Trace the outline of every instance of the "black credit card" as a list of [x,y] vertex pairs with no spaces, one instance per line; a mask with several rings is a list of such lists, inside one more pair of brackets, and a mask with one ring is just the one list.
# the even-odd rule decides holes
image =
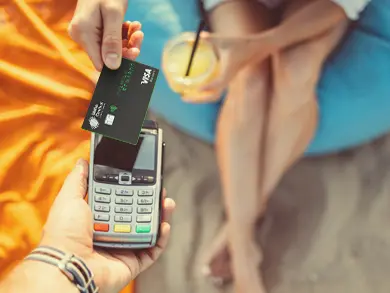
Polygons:
[[121,141],[132,144],[137,144],[139,136],[148,108],[156,81],[158,76],[159,70],[150,66],[124,58],[122,58],[122,62],[120,68],[116,70],[112,70],[104,66],[101,73],[98,81],[82,126],[82,129],[96,133]]

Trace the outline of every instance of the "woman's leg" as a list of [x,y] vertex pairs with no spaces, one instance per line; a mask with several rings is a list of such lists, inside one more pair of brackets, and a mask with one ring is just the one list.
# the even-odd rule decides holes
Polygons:
[[[315,132],[317,121],[317,105],[315,97],[315,90],[322,65],[328,55],[339,41],[344,32],[345,24],[340,24],[340,26],[318,38],[311,40],[273,56],[272,69],[273,75],[273,90],[269,124],[268,128],[266,152],[257,162],[265,162],[265,172],[262,183],[262,191],[257,193],[259,198],[255,200],[248,198],[242,194],[240,196],[242,203],[240,207],[244,212],[247,205],[253,206],[257,204],[257,217],[262,214],[271,193],[288,167],[302,155]],[[228,230],[226,226],[223,230],[226,235],[220,235],[218,241],[219,254],[215,254],[214,262],[210,263],[213,276],[227,278],[231,276],[229,269],[229,259],[226,250],[226,236]],[[302,1],[293,1],[286,12],[285,17],[287,17],[306,2]],[[254,223],[253,215],[249,208],[247,223]],[[224,269],[222,274],[217,271],[220,267]],[[255,228],[241,226],[246,230]],[[242,205],[245,200],[246,206]],[[247,232],[243,233],[249,237]],[[242,242],[249,240],[243,239]]]
[[[342,38],[346,30],[348,24],[346,20],[323,35],[291,48],[285,50],[272,58],[272,71],[274,83],[270,109],[266,151],[264,156],[265,170],[262,193],[264,198],[259,210],[264,210],[270,195],[283,175],[292,164],[302,156],[314,135],[317,126],[318,116],[316,93],[317,84],[320,77],[322,67],[326,59]],[[286,10],[283,18],[287,18],[310,0],[294,0]]]
[[[244,263],[247,258],[246,252],[250,251],[252,261],[257,251],[253,241],[246,236],[240,234],[245,230],[235,230],[236,225],[251,226],[246,221],[248,213],[257,214],[256,206],[253,204],[259,196],[258,173],[259,150],[261,143],[261,132],[266,104],[267,97],[269,96],[270,84],[269,78],[270,74],[269,59],[264,62],[246,68],[231,82],[225,102],[220,113],[217,129],[216,148],[217,157],[221,176],[222,186],[228,217],[234,223],[231,227],[234,231],[231,239],[242,239],[249,240],[242,243],[235,242],[233,246],[241,248],[235,250],[236,268],[245,267],[241,272],[251,272],[248,276],[258,271],[250,271],[248,266]],[[222,5],[213,11],[210,18],[213,31],[221,33],[242,35],[256,33],[269,28],[274,23],[268,10],[256,1],[237,1]],[[226,255],[226,246],[220,246],[219,237],[217,237],[205,262],[210,265],[212,275],[223,275],[225,268],[218,265],[218,261]]]

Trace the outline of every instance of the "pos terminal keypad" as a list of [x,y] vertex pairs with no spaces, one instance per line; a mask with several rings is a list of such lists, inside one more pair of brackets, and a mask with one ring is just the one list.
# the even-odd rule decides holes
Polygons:
[[149,187],[143,187],[139,186],[133,187],[127,186],[125,187],[121,186],[110,188],[96,186],[93,193],[94,199],[94,218],[95,222],[94,226],[94,230],[100,232],[128,233],[135,234],[140,234],[149,233],[151,229],[154,198],[154,189]]

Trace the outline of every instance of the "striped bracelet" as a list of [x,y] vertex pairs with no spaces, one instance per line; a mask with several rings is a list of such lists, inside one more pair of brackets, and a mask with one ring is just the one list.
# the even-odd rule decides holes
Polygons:
[[25,259],[28,260],[34,260],[44,262],[58,267],[61,272],[74,284],[75,284],[79,291],[83,293],[96,293],[100,290],[96,285],[93,279],[94,277],[92,273],[81,259],[72,254],[65,253],[55,248],[46,246],[40,246],[32,251]]

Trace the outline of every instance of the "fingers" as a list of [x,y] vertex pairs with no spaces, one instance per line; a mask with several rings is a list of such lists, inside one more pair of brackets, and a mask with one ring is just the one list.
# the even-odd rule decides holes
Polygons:
[[112,254],[117,258],[121,260],[126,264],[129,269],[131,273],[131,278],[133,279],[140,273],[144,271],[152,265],[161,255],[167,246],[170,234],[170,226],[167,222],[175,208],[175,203],[172,199],[166,198],[166,191],[164,188],[163,193],[163,221],[160,227],[160,236],[157,242],[156,246],[150,249],[143,250],[127,251],[113,251]]
[[133,33],[137,31],[140,31],[142,26],[140,22],[136,21],[132,22],[131,21],[131,26],[129,28],[127,35],[127,39],[130,39]]
[[161,231],[160,236],[156,245],[156,246],[151,249],[151,253],[155,262],[167,246],[170,234],[170,224],[166,223],[168,222],[163,222],[161,225]]
[[142,26],[140,22],[136,21],[132,22],[131,21],[127,21],[122,24],[122,40],[129,40],[135,31],[140,31]]
[[136,48],[126,48],[124,49],[123,50],[123,57],[131,60],[135,60],[139,55],[140,54],[140,50]]
[[144,33],[141,31],[135,31],[130,37],[128,41],[128,47],[131,48],[136,48],[140,49],[144,38]]
[[77,19],[73,19],[68,28],[68,32],[69,36],[85,50],[92,62],[97,71],[101,71],[103,66],[103,62],[101,54],[100,45],[100,36],[95,33],[94,30],[93,25],[87,21],[80,20],[76,18]]
[[101,71],[103,67],[103,62],[102,57],[100,51],[100,41],[95,38],[97,38],[96,36],[89,33],[83,33],[80,37],[79,43],[87,53],[93,64],[96,69],[96,70]]
[[86,51],[94,66],[98,71],[102,70],[104,63],[111,69],[117,69],[120,65],[122,56],[126,58],[134,60],[139,56],[144,34],[140,31],[142,26],[140,22],[136,21],[133,22],[127,21],[122,24],[123,14],[120,6],[106,6],[102,7],[103,29],[103,37],[97,32],[97,28],[89,21],[84,21],[79,18],[74,18],[71,23],[68,29],[70,37],[82,47]]
[[218,74],[213,80],[206,84],[196,91],[195,95],[191,93],[185,94],[182,97],[183,101],[193,103],[205,103],[216,102],[221,99],[221,97],[228,84],[234,76],[239,68],[237,68],[231,45],[227,46],[220,40],[229,41],[228,39],[215,38],[214,35],[207,32],[201,32],[201,38],[210,42],[212,42],[215,49],[219,58],[219,65]]
[[181,97],[184,102],[200,104],[205,103],[213,103],[218,101],[221,99],[222,93],[220,92],[215,93],[205,92],[206,93],[197,94],[196,96],[190,95],[184,95]]
[[160,236],[155,247],[140,253],[138,256],[140,265],[141,263],[140,272],[145,270],[153,264],[161,255],[167,246],[170,234],[170,225],[168,221],[171,217],[176,205],[175,204],[174,200],[170,198],[166,198],[166,191],[164,188],[163,193],[163,220],[161,224],[160,231]]
[[170,219],[176,206],[175,202],[173,199],[165,197],[167,196],[167,193],[165,187],[163,190],[162,200],[163,202],[163,209],[162,214],[163,212],[162,221],[163,222],[169,222]]
[[209,83],[202,87],[200,90],[204,92],[216,92],[221,93],[227,86],[230,81],[240,68],[236,65],[235,58],[233,55],[231,50],[220,50],[220,56],[219,60],[220,66],[219,73],[218,77],[213,80]]
[[142,272],[149,268],[161,255],[167,246],[170,234],[170,226],[167,222],[163,222],[161,226],[161,230],[160,237],[155,247],[146,251],[142,252],[139,253],[138,257],[140,265],[140,272]]
[[169,222],[173,213],[175,209],[176,205],[173,199],[169,198],[165,198],[163,204],[163,222]]
[[128,32],[130,28],[131,24],[131,22],[129,21],[127,21],[123,23],[122,26],[122,40],[128,39]]
[[122,30],[123,12],[120,6],[111,4],[112,5],[106,5],[101,8],[101,11],[103,19],[103,30],[102,47],[101,49],[103,60],[107,67],[111,69],[118,69],[121,63],[122,53]]
[[87,191],[88,163],[84,160],[80,159],[67,177],[59,193],[58,198],[84,198]]
[[[122,42],[122,51],[123,57],[127,58],[128,59],[134,60],[139,56],[141,47],[143,41],[144,35],[142,31],[140,31],[142,25],[138,22],[126,22],[124,25],[124,30],[122,34],[125,38]],[[124,31],[127,29],[127,32]]]
[[223,82],[222,83],[221,78],[217,78],[216,80],[206,85],[197,91],[195,95],[193,93],[185,94],[181,97],[184,102],[201,104],[202,103],[214,103],[220,100],[224,91],[227,86],[228,85]]

